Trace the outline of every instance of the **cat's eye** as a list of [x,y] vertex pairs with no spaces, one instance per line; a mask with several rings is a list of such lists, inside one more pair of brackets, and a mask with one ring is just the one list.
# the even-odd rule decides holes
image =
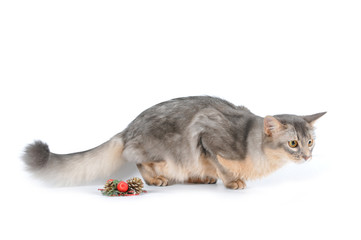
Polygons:
[[314,142],[312,139],[308,141],[308,147],[312,147]]
[[294,148],[296,148],[298,146],[298,142],[295,140],[290,141],[288,143],[289,147]]

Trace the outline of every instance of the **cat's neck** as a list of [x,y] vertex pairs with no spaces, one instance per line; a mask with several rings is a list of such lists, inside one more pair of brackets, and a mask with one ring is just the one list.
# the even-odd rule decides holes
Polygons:
[[248,179],[253,179],[262,177],[267,175],[277,170],[286,164],[287,160],[282,157],[278,152],[271,149],[264,148],[263,144],[264,138],[263,121],[262,117],[255,116],[255,123],[253,127],[249,133],[248,144],[248,154],[247,161],[249,161],[250,171],[247,172],[245,177]]

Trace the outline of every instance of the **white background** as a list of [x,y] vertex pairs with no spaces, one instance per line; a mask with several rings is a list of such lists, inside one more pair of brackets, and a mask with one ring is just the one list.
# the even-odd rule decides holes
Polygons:
[[[1,183],[1,239],[8,239],[215,239],[360,239],[360,128],[360,87],[357,82],[361,80],[361,9],[359,1],[199,1],[195,0],[169,1],[13,1],[0,2],[0,39]],[[236,104],[245,105],[258,115],[289,113],[304,115],[324,111],[329,111],[317,124],[317,143],[312,161],[302,165],[291,164],[263,179],[248,182],[248,188],[241,191],[226,190],[220,182],[216,185],[176,185],[164,188],[146,187],[149,193],[138,197],[110,198],[102,196],[96,189],[103,186],[106,179],[84,186],[54,189],[35,180],[26,172],[20,158],[23,148],[35,139],[46,141],[54,153],[67,153],[89,149],[103,142],[126,127],[141,111],[161,101],[188,95],[209,95],[222,97]],[[140,175],[133,166],[125,166],[126,171],[110,177],[123,178]]]

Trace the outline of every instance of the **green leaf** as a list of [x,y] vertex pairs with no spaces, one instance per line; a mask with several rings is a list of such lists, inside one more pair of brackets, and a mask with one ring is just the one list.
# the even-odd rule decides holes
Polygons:
[[116,187],[120,181],[118,180],[113,180],[113,185]]

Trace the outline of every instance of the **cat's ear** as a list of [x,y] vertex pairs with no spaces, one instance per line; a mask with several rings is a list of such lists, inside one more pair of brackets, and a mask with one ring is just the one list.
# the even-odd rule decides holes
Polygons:
[[328,112],[320,112],[322,113],[317,113],[312,115],[304,116],[302,116],[303,119],[310,124],[313,125],[317,119],[318,120],[321,117],[327,113]]
[[284,127],[282,123],[274,117],[272,116],[266,116],[264,119],[264,131],[267,136],[272,136],[272,134],[277,132],[283,129],[283,127]]

